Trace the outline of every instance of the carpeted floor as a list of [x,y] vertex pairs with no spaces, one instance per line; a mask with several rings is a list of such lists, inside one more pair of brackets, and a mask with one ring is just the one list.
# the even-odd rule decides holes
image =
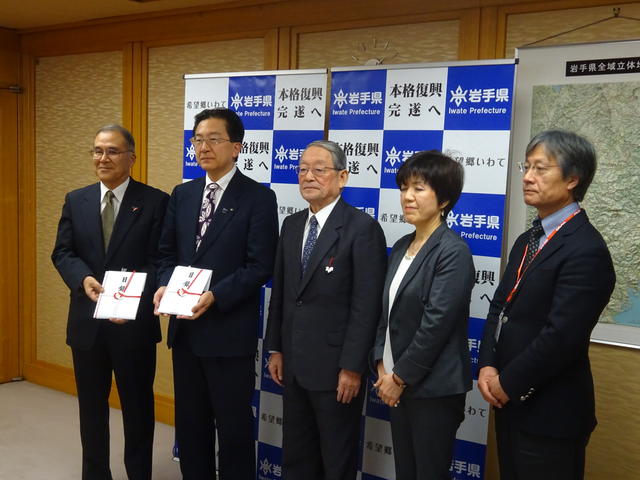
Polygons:
[[[81,478],[81,451],[76,397],[26,382],[0,383],[0,480],[72,480]],[[153,480],[171,480],[181,478],[178,464],[172,461],[171,451],[173,445],[174,427],[156,422],[153,473]],[[127,480],[123,460],[123,440],[121,412],[111,408],[110,424],[111,438],[111,469],[114,480]]]

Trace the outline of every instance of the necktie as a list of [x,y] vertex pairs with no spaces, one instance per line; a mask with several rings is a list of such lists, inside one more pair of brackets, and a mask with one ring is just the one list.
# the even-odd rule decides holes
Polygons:
[[113,201],[114,195],[112,191],[108,190],[105,194],[105,205],[101,213],[103,234],[104,246],[105,251],[106,253],[109,243],[111,237],[114,224],[114,217],[115,219]]
[[317,239],[318,231],[318,224],[317,220],[315,216],[311,216],[309,223],[309,229],[307,237],[303,248],[302,257],[302,269],[301,274],[303,275],[306,270],[309,260]]
[[523,268],[527,267],[537,252],[539,247],[539,241],[544,232],[540,219],[536,219],[533,221],[533,225],[529,232],[529,237],[527,247],[527,252],[524,263]]
[[211,222],[215,208],[215,193],[219,187],[216,182],[208,184],[207,188],[207,192],[202,203],[200,214],[198,220],[198,227],[196,237],[196,251],[198,250],[208,227]]

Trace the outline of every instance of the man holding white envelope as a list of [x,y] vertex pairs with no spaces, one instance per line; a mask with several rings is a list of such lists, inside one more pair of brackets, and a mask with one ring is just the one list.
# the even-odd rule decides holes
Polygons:
[[[82,479],[111,479],[109,460],[109,416],[108,399],[113,371],[115,376],[123,414],[125,441],[124,461],[129,479],[151,480],[154,424],[153,386],[156,358],[156,343],[162,339],[158,320],[153,314],[152,298],[158,253],[157,246],[168,198],[166,193],[138,182],[129,177],[136,158],[134,139],[129,131],[118,125],[108,125],[98,130],[90,153],[99,182],[73,191],[66,195],[52,257],[54,264],[70,291],[70,303],[67,328],[67,342],[72,351],[79,405],[82,448]],[[132,297],[141,296],[136,318],[128,321],[120,318],[103,319],[94,318],[97,300],[108,293],[105,275],[107,271],[123,273],[110,275],[118,283],[117,298],[129,302]],[[144,272],[148,276],[142,292],[138,282]]]
[[[159,288],[154,298],[157,312],[179,313],[180,300],[192,296],[198,299],[188,315],[172,315],[169,326],[168,343],[172,350],[174,377],[176,436],[182,474],[185,479],[216,479],[215,432],[219,442],[219,480],[255,480],[254,418],[251,405],[255,382],[255,361],[261,287],[272,274],[278,234],[277,204],[274,192],[241,173],[235,165],[245,136],[242,121],[234,111],[222,108],[201,111],[196,117],[191,141],[199,164],[207,174],[203,177],[178,185],[171,195],[160,241],[161,263],[159,274]],[[172,305],[166,308],[166,296],[172,296]]]

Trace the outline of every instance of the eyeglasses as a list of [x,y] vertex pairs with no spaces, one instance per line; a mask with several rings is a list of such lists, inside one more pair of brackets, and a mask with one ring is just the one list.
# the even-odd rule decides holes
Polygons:
[[114,148],[109,148],[105,150],[98,148],[90,149],[89,152],[93,159],[100,159],[104,156],[108,158],[112,158],[125,153],[132,152],[132,150],[125,150],[119,151]]
[[298,175],[302,177],[306,176],[310,171],[314,177],[323,177],[328,174],[330,170],[341,171],[342,169],[331,167],[319,167],[311,168],[304,166],[295,166],[295,170]]
[[534,176],[544,176],[550,169],[555,168],[559,168],[559,165],[531,165],[525,162],[518,162],[517,166],[520,172],[525,176],[530,170]]
[[233,140],[215,137],[209,138],[205,138],[193,137],[189,139],[189,140],[192,145],[196,148],[202,148],[203,144],[206,143],[211,146],[216,146],[222,143],[227,142],[235,143]]

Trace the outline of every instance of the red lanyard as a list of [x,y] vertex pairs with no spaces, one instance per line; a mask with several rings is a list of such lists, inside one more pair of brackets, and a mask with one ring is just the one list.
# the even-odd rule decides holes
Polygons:
[[528,245],[526,245],[517,273],[516,282],[514,286],[508,296],[506,302],[504,309],[510,302],[514,294],[517,290],[521,281],[522,277],[524,273],[527,269],[533,262],[533,261],[544,247],[559,230],[569,221],[582,210],[579,208],[571,214],[563,221],[549,234],[541,247],[537,251],[534,256],[529,263],[523,270],[524,261],[527,255]]

